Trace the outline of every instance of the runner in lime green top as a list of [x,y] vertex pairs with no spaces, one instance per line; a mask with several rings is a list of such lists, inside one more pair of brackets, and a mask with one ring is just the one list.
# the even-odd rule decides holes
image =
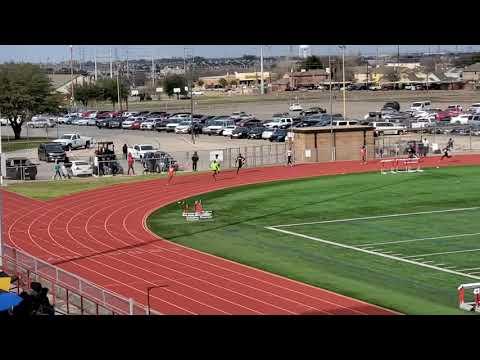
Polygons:
[[212,174],[215,181],[216,181],[216,175],[219,174],[220,170],[220,163],[218,158],[218,154],[215,155],[215,160],[212,161],[210,165],[210,167],[213,172],[213,174]]

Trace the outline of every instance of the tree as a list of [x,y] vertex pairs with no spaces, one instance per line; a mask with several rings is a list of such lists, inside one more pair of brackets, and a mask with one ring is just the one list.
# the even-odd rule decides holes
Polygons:
[[97,82],[96,88],[98,88],[97,99],[111,102],[113,106],[113,109],[115,109],[115,105],[118,101],[118,91],[120,91],[120,99],[123,99],[128,96],[128,89],[125,83],[119,81],[119,85],[117,88],[117,81],[113,79],[102,79]]
[[227,80],[224,78],[220,78],[219,81],[219,85],[223,88],[225,88],[228,84]]
[[[99,100],[100,96],[100,89],[94,84],[82,84],[84,85],[76,86],[74,88],[74,95],[75,101],[77,101],[81,103],[86,107],[87,107],[90,100]],[[71,93],[70,96],[71,98]]]
[[185,88],[186,84],[186,80],[185,77],[179,75],[173,74],[175,75],[168,75],[163,82],[163,87],[164,91],[168,96],[172,96],[174,93],[174,89],[176,88],[180,88],[181,94],[184,95],[186,94]]
[[16,139],[20,139],[23,123],[30,121],[33,115],[43,113],[47,113],[58,114],[62,103],[62,95],[57,93],[53,93],[54,90],[48,77],[39,66],[31,64],[21,64],[9,63],[0,65],[0,113],[8,119],[14,133]]
[[238,81],[237,79],[233,79],[229,81],[229,85],[234,86],[238,85]]
[[298,68],[301,69],[311,70],[316,69],[323,69],[324,67],[322,62],[320,58],[316,56],[309,56],[299,63]]

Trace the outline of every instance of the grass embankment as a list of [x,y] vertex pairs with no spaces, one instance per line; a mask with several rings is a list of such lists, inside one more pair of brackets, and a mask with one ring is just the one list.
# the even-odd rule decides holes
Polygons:
[[2,137],[2,151],[6,153],[15,151],[20,150],[36,148],[42,143],[49,142],[55,138],[36,137],[32,137],[27,139],[24,138],[16,140],[6,137]]
[[[311,179],[270,183],[218,191],[200,196],[206,209],[215,211],[215,221],[185,223],[176,204],[157,210],[148,220],[148,226],[154,232],[171,241],[242,263],[409,314],[464,314],[457,307],[456,289],[459,284],[475,281],[469,278],[365,253],[265,229],[266,226],[327,220],[478,206],[480,198],[479,185],[480,167],[456,167],[427,170],[423,173],[383,176],[376,173],[321,177]],[[345,223],[335,228],[307,227],[296,229],[292,227],[286,229],[345,244],[352,244],[358,234],[359,241],[382,242],[403,239],[421,238],[424,234],[445,235],[480,231],[480,226],[472,218],[472,214],[461,218],[453,213],[448,216],[412,216],[391,219],[388,223],[377,221],[360,224],[353,222]],[[416,242],[397,244],[395,251],[406,254],[443,252],[448,241],[449,249],[474,247],[474,239],[457,238],[437,239],[430,242]],[[464,261],[475,262],[475,252],[450,255],[448,264],[462,266]],[[442,261],[432,256],[435,263]],[[466,259],[465,254],[470,254],[471,260]],[[480,242],[480,235],[474,238]]]
[[32,198],[40,200],[47,200],[87,190],[105,187],[116,184],[131,182],[137,182],[156,179],[155,178],[165,175],[156,174],[154,175],[124,176],[92,178],[76,178],[68,180],[27,182],[9,185],[7,189],[13,192]]

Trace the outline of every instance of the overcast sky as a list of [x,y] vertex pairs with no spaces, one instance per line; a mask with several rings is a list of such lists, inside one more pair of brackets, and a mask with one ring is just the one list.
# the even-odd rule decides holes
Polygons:
[[[185,47],[192,48],[195,56],[210,57],[237,57],[245,54],[254,55],[259,55],[259,46],[255,45],[153,45],[133,46],[107,45],[103,46],[73,45],[74,59],[93,60],[96,49],[98,58],[107,58],[111,47],[113,56],[117,55],[118,59],[125,59],[128,53],[128,58],[148,58],[183,57]],[[14,61],[35,62],[60,61],[70,58],[69,47],[64,45],[36,45],[26,46],[0,45],[0,62]],[[439,50],[454,50],[463,51],[480,50],[480,45],[400,45],[400,53],[404,53],[421,51],[422,52],[435,52]],[[375,55],[378,51],[379,55],[397,53],[397,45],[347,45],[347,53],[358,53],[359,51],[363,54]],[[264,56],[275,55],[298,55],[298,45],[273,45],[265,47]],[[311,45],[311,52],[315,55],[326,55],[341,53],[336,45]]]

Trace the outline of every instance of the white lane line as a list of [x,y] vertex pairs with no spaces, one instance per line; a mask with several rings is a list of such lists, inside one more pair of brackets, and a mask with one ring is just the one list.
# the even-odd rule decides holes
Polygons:
[[371,246],[376,245],[395,244],[420,241],[441,239],[454,238],[473,236],[480,235],[480,231],[475,233],[470,233],[458,234],[441,236],[435,237],[431,237],[419,238],[403,240],[387,242],[375,243],[370,243],[358,245],[360,247]]
[[444,252],[432,253],[422,254],[407,256],[404,258],[416,258],[422,256],[433,256],[438,255],[453,254],[458,253],[473,252],[480,251],[480,247],[476,249],[463,250]]
[[342,244],[306,235],[286,230],[280,229],[273,227],[264,227],[267,229],[307,239],[331,245],[338,247],[352,250],[372,255],[374,255],[389,259],[407,263],[431,269],[452,274],[466,277],[478,280],[480,280],[480,276],[476,276],[469,274],[453,270],[445,269],[437,266],[426,264],[412,260],[408,259],[380,253],[349,245]]
[[476,270],[480,270],[480,267],[475,267],[477,268],[469,268],[458,270],[461,271],[465,271]]
[[422,261],[422,263],[426,264],[430,263],[434,263],[434,261],[429,260],[427,261]]
[[440,210],[426,211],[421,212],[405,213],[384,215],[364,217],[344,219],[330,220],[325,221],[309,222],[301,223],[287,224],[271,226],[269,228],[289,227],[296,226],[318,224],[332,223],[339,222],[343,222],[372,219],[383,218],[397,217],[415,215],[427,214],[438,213],[455,212],[462,211],[475,210],[480,209],[480,207],[470,207],[468,208],[461,208]]
[[395,252],[391,251],[382,251],[383,254],[392,254]]
[[470,272],[470,274],[480,274],[480,271],[472,271],[474,272]]

